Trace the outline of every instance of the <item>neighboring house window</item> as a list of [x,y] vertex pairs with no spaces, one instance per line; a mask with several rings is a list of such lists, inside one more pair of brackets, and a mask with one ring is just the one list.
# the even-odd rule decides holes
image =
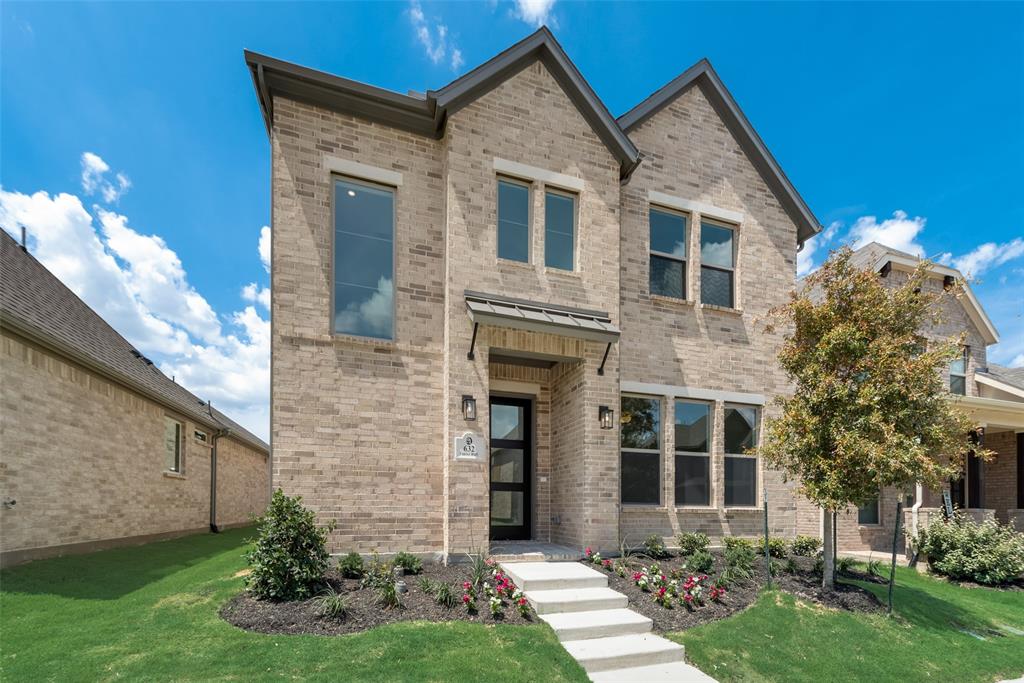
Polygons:
[[711,406],[705,403],[675,401],[675,504],[687,506],[710,506],[710,460]]
[[165,466],[167,471],[180,473],[182,470],[182,439],[183,427],[181,423],[169,417],[165,417]]
[[527,263],[530,259],[530,186],[520,182],[499,178],[498,183],[497,210],[497,254],[499,258]]
[[655,398],[632,397],[624,396],[621,401],[621,502],[625,504],[660,504],[660,400]]
[[872,499],[864,503],[858,507],[858,524],[863,525],[878,525],[880,522],[879,497],[877,496]]
[[649,211],[650,253],[649,280],[650,293],[675,298],[686,299],[686,216],[651,207]]
[[968,349],[964,348],[958,357],[951,362],[949,371],[950,379],[950,393],[960,395],[966,395],[966,373],[967,367]]
[[724,411],[725,489],[725,506],[756,506],[757,470],[757,457],[744,454],[747,450],[755,447],[757,443],[757,430],[758,408],[749,406],[726,406]]
[[394,338],[394,189],[346,179],[336,179],[334,201],[334,294],[333,329],[335,333],[390,340]]
[[735,273],[735,229],[712,223],[701,221],[701,303],[731,308],[735,307],[734,279]]
[[574,269],[575,229],[576,215],[576,196],[567,193],[548,189],[545,194],[545,263],[547,267],[571,271]]
[[195,440],[202,443],[206,443],[208,439],[208,436],[206,432],[199,430],[194,430],[194,436]]

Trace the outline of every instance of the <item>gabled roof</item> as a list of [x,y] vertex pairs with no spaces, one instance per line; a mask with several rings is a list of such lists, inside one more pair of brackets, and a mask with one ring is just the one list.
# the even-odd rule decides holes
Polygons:
[[702,59],[616,120],[627,133],[655,115],[696,84],[702,91],[768,185],[779,199],[781,204],[798,228],[798,243],[802,244],[821,230],[820,224],[744,114],[707,59]]
[[268,129],[272,120],[272,96],[276,94],[381,122],[418,134],[439,138],[443,136],[448,116],[474,101],[537,60],[545,65],[596,133],[619,162],[621,177],[627,177],[639,162],[639,152],[547,28],[542,28],[439,90],[427,92],[425,97],[404,95],[279,60],[246,50],[245,54]]
[[976,380],[1000,390],[1024,398],[1024,367],[1016,368],[1011,368],[989,363],[987,368],[975,372]]
[[[861,247],[854,252],[853,261],[858,266],[878,271],[887,265],[903,271],[913,271],[922,259],[913,255],[876,242],[872,242]],[[930,271],[936,275],[953,277],[963,282],[964,294],[960,301],[968,315],[987,344],[996,344],[1000,340],[997,331],[960,271],[951,267],[934,263]]]
[[166,376],[38,261],[22,249],[6,231],[0,229],[0,272],[2,279],[0,290],[0,327],[8,329],[64,356],[212,429],[228,429],[233,437],[265,453],[270,451],[266,443],[237,423]]

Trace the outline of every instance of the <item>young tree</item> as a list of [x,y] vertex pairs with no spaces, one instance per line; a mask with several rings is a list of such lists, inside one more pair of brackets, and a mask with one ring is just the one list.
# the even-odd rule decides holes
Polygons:
[[768,332],[779,322],[788,327],[778,361],[796,387],[792,397],[777,399],[782,415],[767,420],[761,452],[767,463],[800,480],[800,492],[825,510],[823,589],[834,588],[832,512],[875,498],[882,486],[908,489],[918,482],[934,488],[960,471],[965,453],[972,449],[982,458],[991,455],[970,443],[971,420],[954,405],[939,373],[960,350],[962,339],[924,340],[921,331],[939,321],[942,298],[960,296],[962,285],[946,289],[928,285],[930,263],[924,262],[902,283],[889,287],[876,272],[860,270],[851,263],[851,249],[839,250],[794,293],[787,304],[771,311]]

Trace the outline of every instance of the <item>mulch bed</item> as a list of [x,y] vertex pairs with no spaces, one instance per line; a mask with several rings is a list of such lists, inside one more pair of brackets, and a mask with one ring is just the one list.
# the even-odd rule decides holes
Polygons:
[[[754,603],[768,581],[763,557],[759,556],[754,568],[754,578],[735,582],[727,588],[727,592],[720,602],[705,601],[704,605],[689,609],[677,603],[667,609],[656,602],[652,593],[641,590],[628,575],[624,578],[594,566],[609,577],[609,587],[628,596],[629,608],[653,619],[655,631],[664,632],[679,631],[722,619],[745,609]],[[798,570],[794,573],[779,572],[773,579],[774,586],[810,602],[830,608],[860,612],[877,612],[885,609],[872,593],[855,585],[837,582],[835,592],[823,593],[820,587],[821,577],[813,571],[814,558],[793,557]],[[635,556],[628,561],[637,568],[657,562],[666,576],[674,569],[685,566],[686,558],[678,557],[656,560],[643,556]],[[718,551],[711,551],[715,563],[708,573],[710,584],[726,567],[722,553]],[[885,583],[885,579],[865,574],[850,576],[859,580]],[[775,559],[780,567],[787,561]]]
[[[422,574],[404,577],[409,591],[401,595],[402,606],[394,609],[386,609],[377,604],[375,590],[361,588],[359,580],[345,579],[333,570],[328,572],[327,581],[334,590],[345,595],[350,610],[344,618],[337,619],[318,615],[315,601],[276,602],[256,599],[247,592],[243,592],[225,604],[220,611],[222,618],[241,629],[270,634],[302,634],[335,635],[362,631],[385,624],[408,621],[426,621],[433,622],[464,621],[482,624],[502,623],[524,625],[541,623],[531,611],[531,619],[524,619],[509,601],[503,615],[496,619],[490,613],[486,597],[479,590],[476,601],[480,613],[470,614],[462,604],[462,583],[470,577],[467,566],[447,566],[431,564],[424,566]],[[459,604],[450,609],[437,605],[432,596],[425,593],[419,588],[419,582],[424,576],[434,582],[446,582],[453,585]]]

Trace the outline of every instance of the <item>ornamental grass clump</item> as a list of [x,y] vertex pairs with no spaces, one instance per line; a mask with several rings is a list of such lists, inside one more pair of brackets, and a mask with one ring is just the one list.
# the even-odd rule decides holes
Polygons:
[[933,521],[927,528],[922,530],[914,541],[914,546],[927,555],[929,565],[935,572],[957,580],[969,580],[980,584],[991,585],[1007,584],[1024,576],[1024,533],[1014,531],[1012,527],[1000,524],[994,520],[985,520],[979,524],[962,513],[957,513],[950,521]]
[[301,505],[301,497],[288,497],[279,488],[274,494],[266,513],[257,520],[257,535],[253,546],[246,556],[251,571],[245,581],[248,590],[258,598],[281,601],[309,599],[321,589],[330,558],[326,545],[327,534],[333,527],[320,527],[316,525],[315,514]]

